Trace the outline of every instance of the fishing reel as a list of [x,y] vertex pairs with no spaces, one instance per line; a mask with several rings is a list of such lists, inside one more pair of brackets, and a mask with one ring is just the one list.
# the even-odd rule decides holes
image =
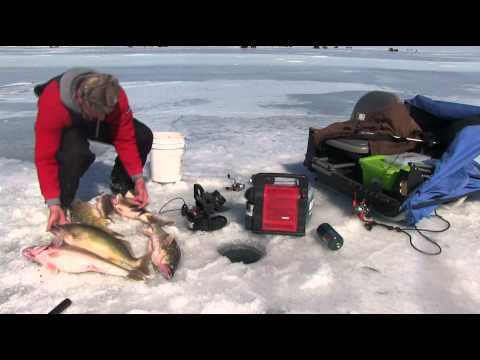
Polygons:
[[227,176],[228,179],[233,181],[232,185],[230,186],[225,187],[226,190],[235,191],[243,191],[245,188],[245,184],[236,182],[236,179],[232,179],[229,173]]
[[223,210],[223,206],[226,201],[224,197],[217,191],[211,193],[205,192],[202,186],[198,184],[194,184],[194,189],[195,207],[190,208],[185,204],[182,206],[181,213],[186,218],[189,223],[189,228],[192,230],[211,231],[218,230],[224,227],[227,223],[226,217],[219,215],[214,215],[214,213]]
[[352,206],[353,212],[361,221],[365,223],[365,228],[366,226],[367,230],[371,230],[371,226],[368,225],[371,223],[371,220],[367,218],[370,213],[370,210],[367,204],[367,202],[365,198],[361,200],[357,199],[357,195],[355,191],[354,196],[352,202]]

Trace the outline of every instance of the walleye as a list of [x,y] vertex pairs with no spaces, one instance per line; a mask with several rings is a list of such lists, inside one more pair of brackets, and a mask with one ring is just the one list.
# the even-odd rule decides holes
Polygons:
[[[97,200],[97,204],[98,205],[94,206],[87,202],[83,202],[79,200],[75,200],[72,204],[70,211],[70,215],[73,221],[78,222],[84,224],[93,226],[103,230],[108,233],[114,236],[120,237],[124,236],[113,231],[108,228],[108,224],[109,224],[107,212],[103,204],[105,200]],[[100,212],[99,207],[101,210]]]
[[149,227],[144,230],[145,235],[150,236],[149,247],[151,255],[151,260],[154,266],[154,269],[159,272],[169,281],[173,276],[180,260],[181,256],[181,252],[176,241],[174,236],[166,232],[159,223],[151,223]]
[[57,272],[60,271],[70,273],[96,272],[111,275],[125,277],[137,280],[145,280],[145,276],[142,272],[135,270],[127,270],[95,255],[86,251],[68,246],[63,246],[59,248],[48,246],[40,246],[27,248],[22,251],[23,256],[42,265],[51,271]]
[[120,216],[131,219],[138,220],[149,226],[144,230],[144,234],[150,237],[149,248],[151,255],[151,259],[155,270],[159,272],[168,280],[172,278],[180,260],[181,254],[180,250],[174,236],[166,232],[162,227],[166,225],[171,225],[175,222],[167,220],[161,218],[144,209],[139,208],[131,199],[133,196],[129,191],[125,196],[118,194],[112,198],[112,204],[115,210]]
[[173,221],[165,220],[159,217],[144,209],[138,207],[131,199],[133,196],[129,191],[125,196],[118,194],[114,197],[112,197],[112,205],[114,209],[120,216],[131,219],[138,220],[146,224],[156,223],[161,225],[159,226],[171,225],[175,223]]
[[53,244],[60,245],[64,242],[71,246],[85,250],[128,270],[138,270],[149,276],[149,254],[139,258],[134,258],[129,251],[127,246],[124,241],[117,238],[100,229],[90,225],[82,224],[75,224],[56,225],[52,230],[53,234],[57,237]]

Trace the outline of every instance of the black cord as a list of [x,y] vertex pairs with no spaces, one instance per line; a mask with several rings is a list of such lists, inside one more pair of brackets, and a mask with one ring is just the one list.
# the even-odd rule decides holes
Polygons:
[[437,213],[437,209],[434,209],[434,212],[435,216],[442,220],[443,222],[447,224],[446,228],[441,230],[422,229],[417,228],[416,226],[413,228],[402,228],[402,230],[412,230],[428,232],[436,233],[440,233],[445,231],[449,229],[451,225],[448,221]]
[[[440,245],[433,240],[429,238],[429,237],[422,233],[422,231],[434,233],[440,233],[446,231],[450,228],[451,224],[445,219],[439,215],[438,214],[436,208],[434,211],[436,217],[437,217],[447,224],[447,225],[444,229],[440,230],[422,229],[418,229],[415,225],[415,230],[425,239],[433,244],[438,247],[439,251],[436,253],[428,253],[422,252],[424,253],[428,255],[437,255],[441,253],[442,249]],[[415,249],[418,251],[423,252],[418,249]],[[410,241],[412,245],[413,246],[412,242]]]
[[436,242],[421,232],[422,231],[417,230],[420,235],[426,240],[431,243],[438,248],[438,251],[436,252],[430,253],[422,250],[416,247],[413,243],[411,236],[406,232],[404,233],[408,234],[408,235],[410,239],[410,243],[413,248],[419,252],[424,254],[433,256],[438,255],[442,252],[442,247]]
[[185,206],[186,204],[186,203],[184,199],[180,197],[176,197],[176,198],[171,199],[164,204],[160,209],[158,212],[160,214],[169,212],[178,211],[182,210],[182,208],[176,209],[174,209],[162,211],[168,204],[175,200],[182,200]]
[[[367,229],[371,229],[373,225],[383,226],[389,230],[394,230],[406,234],[409,238],[410,245],[417,251],[423,254],[428,255],[434,256],[435,255],[439,255],[442,251],[441,246],[435,241],[430,238],[426,235],[421,232],[439,233],[447,231],[451,225],[448,221],[438,214],[436,208],[434,211],[436,217],[440,218],[443,222],[447,224],[445,228],[440,230],[424,229],[420,229],[415,226],[414,228],[405,228],[395,227],[387,224],[379,223],[374,221],[367,225]],[[414,245],[412,237],[407,231],[408,230],[413,231],[417,231],[424,239],[431,243],[438,248],[438,252],[427,252],[418,248]]]

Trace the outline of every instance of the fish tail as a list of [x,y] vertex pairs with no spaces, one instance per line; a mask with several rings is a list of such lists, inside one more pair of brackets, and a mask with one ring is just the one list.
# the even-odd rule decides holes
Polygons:
[[146,277],[145,278],[145,274],[138,270],[131,270],[133,271],[129,271],[127,277],[128,278],[139,281],[144,281]]

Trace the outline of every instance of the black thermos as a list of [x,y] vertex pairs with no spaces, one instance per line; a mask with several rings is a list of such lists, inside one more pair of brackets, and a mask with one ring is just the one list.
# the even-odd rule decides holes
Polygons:
[[328,248],[332,250],[336,250],[340,249],[343,245],[343,238],[335,231],[331,225],[327,223],[323,223],[317,228],[317,232],[321,240],[327,243]]

